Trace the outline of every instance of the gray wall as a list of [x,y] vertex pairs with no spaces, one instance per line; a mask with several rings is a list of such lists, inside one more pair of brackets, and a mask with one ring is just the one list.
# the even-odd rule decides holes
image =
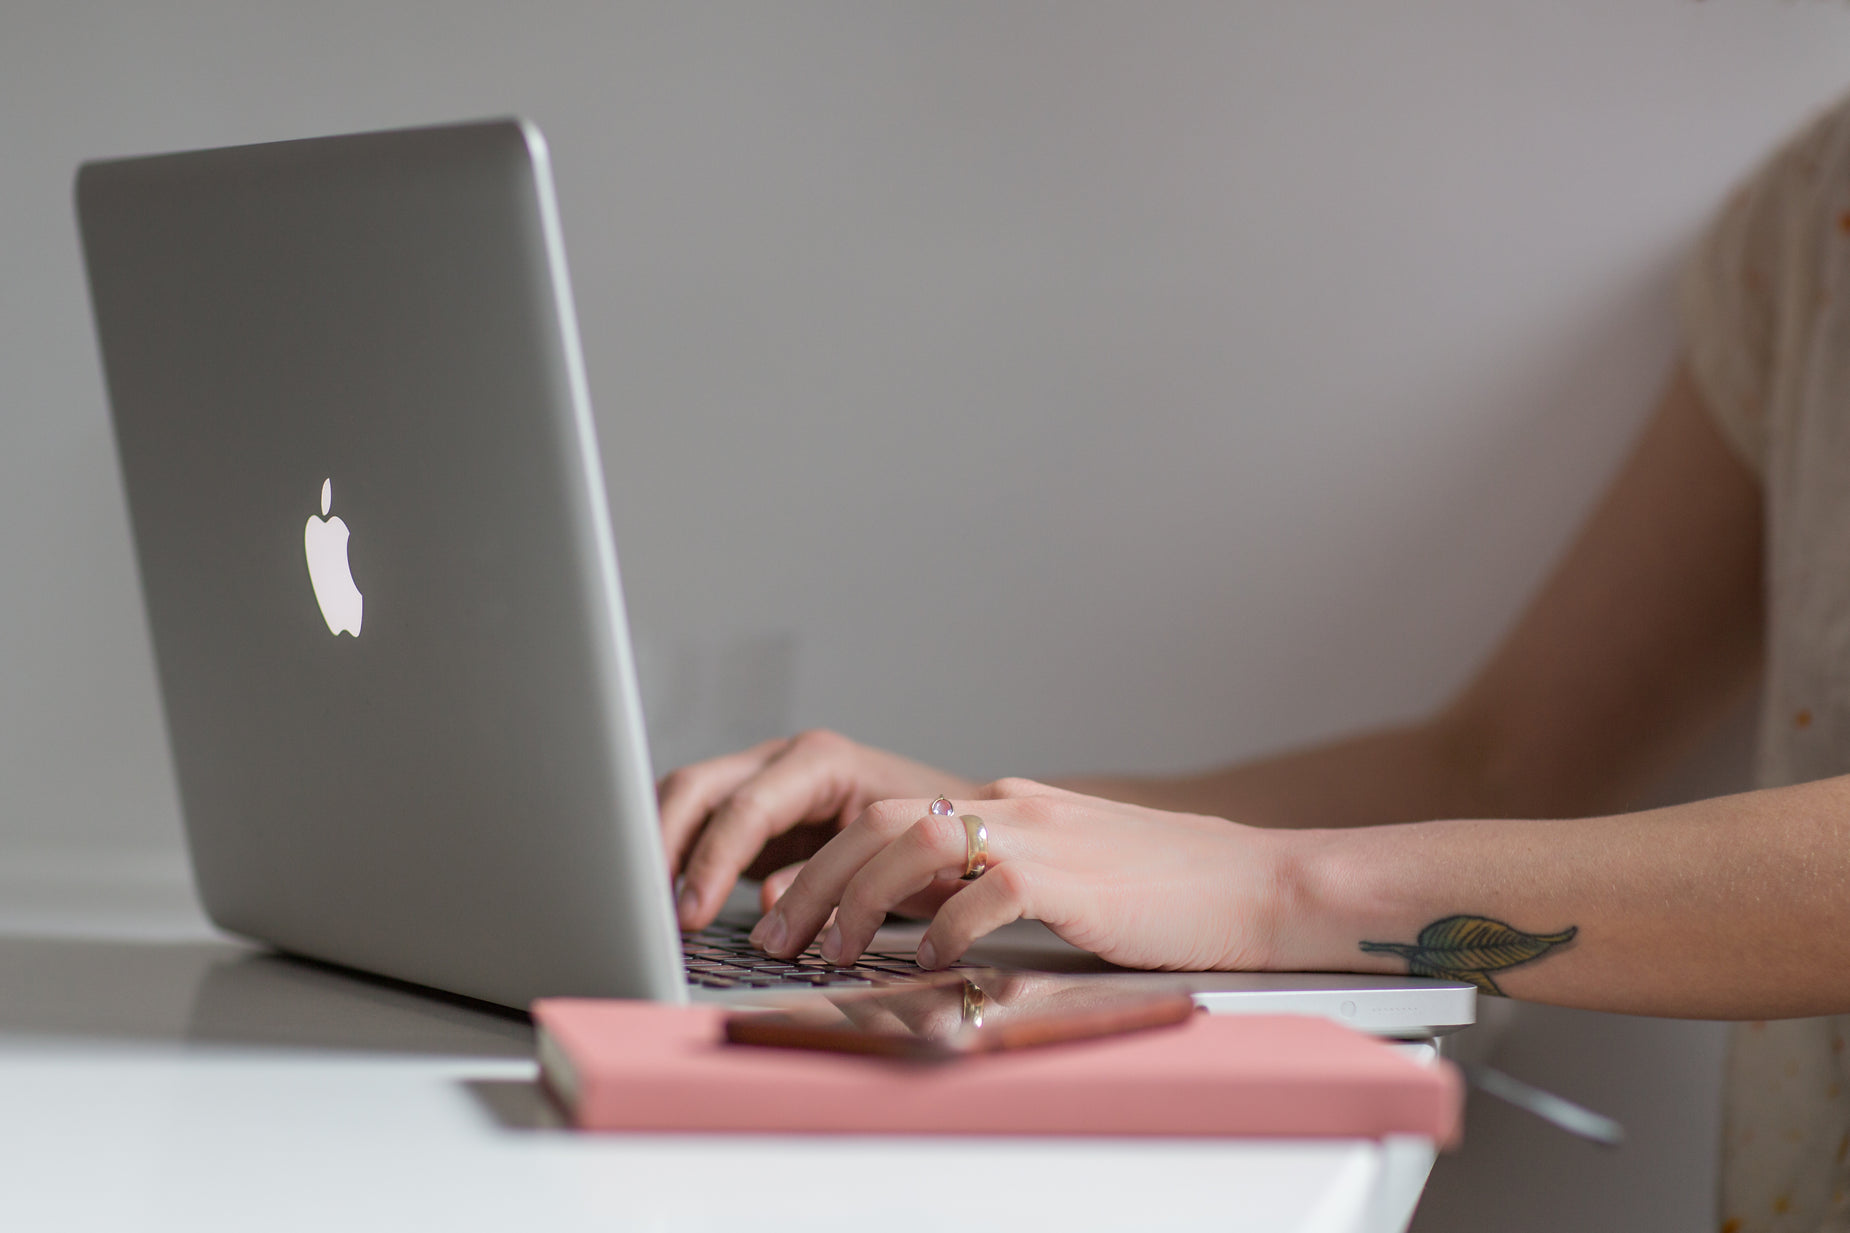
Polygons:
[[[677,761],[798,725],[827,724],[979,775],[1194,766],[1424,710],[1456,687],[1492,644],[1613,467],[1670,359],[1669,272],[1695,226],[1768,143],[1850,80],[1850,8],[1763,0],[1310,0],[1281,4],[839,4],[11,3],[0,11],[0,527],[0,864],[13,878],[177,876],[179,833],[67,198],[80,158],[520,111],[545,125],[554,154],[658,762]],[[1716,1030],[1541,1013],[1518,1019],[1506,1044],[1522,1064],[1635,1120],[1640,1146],[1595,1162],[1475,1107],[1471,1149],[1435,1182],[1426,1227],[1666,1228],[1707,1221]]]

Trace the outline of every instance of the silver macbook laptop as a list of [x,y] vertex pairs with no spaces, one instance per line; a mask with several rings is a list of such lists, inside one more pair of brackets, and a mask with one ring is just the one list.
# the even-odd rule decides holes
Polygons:
[[[745,1001],[828,985],[904,978],[917,931],[887,931],[861,965],[838,972],[813,956],[780,964],[744,944],[750,902],[702,935],[683,939],[675,926],[603,483],[545,144],[535,126],[507,120],[87,163],[75,190],[85,257],[191,858],[204,908],[219,927],[300,954],[513,1007],[556,994]],[[1392,1034],[1446,1029],[1473,1021],[1472,987],[1412,978],[1200,975],[1189,978],[1214,1009],[1312,1011]],[[1071,970],[1103,965],[1025,924],[989,941],[971,960]]]

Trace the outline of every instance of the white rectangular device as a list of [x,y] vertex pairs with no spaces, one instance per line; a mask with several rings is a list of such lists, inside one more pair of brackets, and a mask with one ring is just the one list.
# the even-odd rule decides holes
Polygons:
[[[503,120],[96,162],[80,168],[75,192],[89,282],[191,859],[205,910],[221,928],[306,956],[513,1007],[550,994],[749,1002],[836,979],[811,962],[718,977],[742,931],[682,939],[675,924],[596,438],[544,139],[531,123]],[[1217,1010],[1305,1009],[1393,1035],[1441,1031],[1473,1021],[1475,989],[1413,977],[1193,975],[1200,999]],[[1043,935],[1014,929],[973,958],[1063,969],[1101,965]],[[909,959],[901,933],[865,977],[901,975]]]

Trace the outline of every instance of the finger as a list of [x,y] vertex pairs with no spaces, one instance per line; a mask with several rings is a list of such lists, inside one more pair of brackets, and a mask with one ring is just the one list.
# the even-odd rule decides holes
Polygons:
[[[934,885],[902,901],[891,909],[892,914],[922,922],[931,919],[945,900],[958,889],[961,883],[952,883],[944,885]],[[776,871],[762,883],[760,913],[768,913],[776,906],[806,862],[798,862]]]
[[[937,884],[958,887],[965,864],[968,836],[964,822],[957,816],[926,814],[871,858],[852,876],[840,892],[835,922],[826,934],[821,949],[823,958],[833,963],[851,963],[866,948],[890,907]],[[1007,854],[998,847],[996,829],[989,829],[990,861],[1002,860]]]
[[917,920],[926,921],[930,920],[950,896],[958,892],[965,885],[960,881],[948,881],[942,883],[936,882],[919,892],[901,901],[891,909],[892,913]]
[[922,968],[935,969],[958,961],[977,939],[1014,920],[1036,915],[1036,896],[1043,876],[1028,862],[1016,861],[995,865],[973,882],[967,884],[941,908],[921,940],[916,959]]
[[761,911],[768,912],[778,901],[794,881],[806,862],[797,862],[777,870],[764,879],[761,891]]
[[658,805],[663,842],[671,875],[679,871],[682,856],[714,808],[791,743],[787,738],[768,741],[739,752],[683,767],[663,777],[657,785]]
[[853,790],[853,777],[849,772],[848,741],[832,734],[807,733],[798,737],[715,807],[685,863],[677,909],[683,929],[703,928],[717,915],[729,891],[769,837],[804,822],[834,819],[841,812]]
[[783,896],[752,932],[752,941],[771,954],[786,957],[803,950],[822,928],[843,887],[864,864],[924,815],[927,801],[880,801],[869,806],[805,864]]
[[1060,794],[1062,790],[1040,782],[1020,777],[1006,777],[982,785],[974,790],[973,799],[994,800],[1012,799],[1033,796],[1046,796]]

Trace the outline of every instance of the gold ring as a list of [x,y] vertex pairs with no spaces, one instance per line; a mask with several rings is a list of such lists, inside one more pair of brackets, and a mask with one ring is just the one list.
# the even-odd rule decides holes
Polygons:
[[963,982],[961,1008],[961,1022],[968,1027],[978,1029],[982,1028],[987,1004],[987,998],[982,989],[967,979]]
[[987,831],[983,820],[979,816],[967,814],[960,817],[966,832],[966,846],[964,870],[961,875],[962,880],[970,881],[980,877],[987,869],[989,860]]

